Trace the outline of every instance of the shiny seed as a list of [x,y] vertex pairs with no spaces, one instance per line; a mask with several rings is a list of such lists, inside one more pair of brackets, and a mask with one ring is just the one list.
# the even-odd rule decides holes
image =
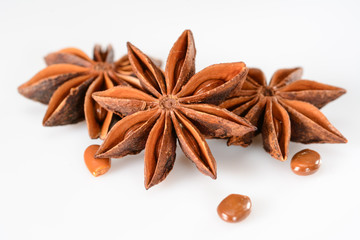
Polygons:
[[213,89],[225,83],[225,81],[220,79],[211,79],[204,82],[197,87],[193,94],[194,95],[200,94]]
[[143,122],[139,122],[137,123],[132,126],[128,128],[124,135],[124,139],[131,135],[139,128],[145,123]]
[[250,214],[251,210],[251,206],[252,206],[250,198],[248,196],[236,194],[232,194],[228,196],[219,204],[219,205],[217,209],[218,214],[220,218],[227,222],[234,223],[234,222],[238,222],[244,219]]
[[305,176],[310,175],[316,172],[319,168],[321,163],[321,159],[319,154],[315,151],[308,149],[304,149],[294,155],[291,161],[291,168],[294,173],[298,175]]
[[96,102],[95,101],[94,108],[96,120],[100,123],[102,123],[105,119],[107,112],[104,108],[103,108]]
[[184,65],[185,58],[181,58],[176,64],[175,66],[174,73],[174,79],[178,79],[178,78],[180,75],[182,69],[183,63]]
[[184,137],[188,142],[188,146],[191,147],[191,148],[196,155],[199,156],[200,156],[201,153],[200,148],[198,144],[198,143],[190,132],[191,131],[187,130],[184,126],[182,129]]
[[99,148],[101,146],[97,145],[91,145],[85,150],[84,155],[84,160],[87,167],[92,174],[93,176],[97,177],[104,174],[110,169],[111,165],[110,159],[106,158],[95,158],[95,154]]
[[282,121],[279,120],[275,118],[274,119],[273,123],[274,121],[275,132],[277,136],[277,139],[280,139],[282,132]]

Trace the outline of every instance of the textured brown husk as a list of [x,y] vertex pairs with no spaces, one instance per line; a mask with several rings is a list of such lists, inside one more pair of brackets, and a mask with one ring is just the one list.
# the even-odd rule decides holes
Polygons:
[[[226,108],[234,113],[247,119],[258,128],[258,133],[261,132],[265,150],[271,154],[271,156],[282,161],[287,160],[289,140],[304,143],[347,143],[346,138],[336,129],[331,124],[321,112],[319,109],[342,95],[346,92],[344,89],[308,80],[301,79],[302,73],[302,68],[280,69],[274,74],[268,86],[265,77],[260,69],[251,68],[245,81],[242,87],[238,87],[232,92],[230,97],[219,106]],[[228,140],[229,145],[233,144],[245,146],[249,145],[254,134],[250,133],[242,137],[233,137]]]
[[216,163],[205,140],[205,136],[228,138],[234,136],[242,136],[257,129],[246,120],[224,109],[208,103],[221,103],[235,87],[242,84],[248,70],[243,62],[213,65],[195,74],[195,47],[192,32],[186,29],[171,49],[164,73],[145,54],[128,42],[128,56],[135,73],[139,79],[142,90],[119,86],[106,91],[94,93],[93,97],[100,105],[110,111],[125,115],[133,113],[118,122],[109,133],[97,153],[97,157],[120,157],[130,154],[135,154],[145,148],[145,188],[149,188],[165,179],[167,175],[171,170],[175,161],[176,141],[177,138],[184,153],[196,166],[201,172],[216,179]]
[[140,87],[139,81],[134,75],[128,59],[127,55],[114,62],[113,59],[113,50],[110,44],[104,52],[98,44],[94,48],[94,55],[92,59],[79,49],[73,48],[67,48],[50,54],[45,57],[45,62],[49,65],[31,79],[18,88],[19,92],[26,97],[49,105],[43,120],[43,126],[55,126],[69,124],[79,122],[85,118],[87,123],[88,130],[90,138],[104,138],[113,122],[117,121],[118,118],[111,113],[106,113],[104,109],[98,107],[95,103],[91,96],[92,92],[108,89],[116,85]]

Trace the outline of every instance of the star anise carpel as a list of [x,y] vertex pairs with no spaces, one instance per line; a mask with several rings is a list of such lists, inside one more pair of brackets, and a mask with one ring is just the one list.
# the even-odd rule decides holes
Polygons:
[[97,152],[97,157],[114,158],[122,157],[131,154],[136,154],[145,149],[145,185],[146,189],[164,180],[173,167],[175,159],[176,141],[177,138],[184,153],[196,166],[201,172],[216,179],[216,162],[204,138],[211,137],[228,138],[234,136],[241,136],[256,129],[246,120],[226,110],[215,105],[221,103],[236,86],[242,84],[248,70],[243,62],[212,65],[195,74],[195,47],[192,32],[188,30],[183,32],[170,51],[164,72],[160,69],[145,54],[128,42],[128,56],[135,73],[139,79],[142,89],[136,89],[124,86],[118,86],[102,92],[93,93],[94,99],[103,107],[108,110],[123,115],[128,115],[115,124]]
[[91,94],[96,91],[108,89],[118,85],[140,87],[138,80],[135,78],[127,56],[127,54],[114,63],[114,53],[110,44],[104,52],[98,44],[94,48],[94,54],[92,59],[79,49],[73,48],[68,48],[49,54],[44,58],[48,66],[42,70],[31,79],[18,88],[19,92],[26,97],[49,105],[43,120],[43,126],[51,126],[64,125],[79,122],[85,117],[90,137],[95,138],[99,137],[104,138],[108,131],[111,124],[121,118],[102,108],[92,99]]
[[[308,80],[301,79],[302,73],[302,68],[282,69],[276,71],[268,85],[264,75],[260,69],[250,68],[248,75],[243,85],[235,89],[231,95],[221,106],[240,116],[244,117],[257,127],[262,136],[265,150],[270,153],[272,157],[283,161],[287,159],[289,141],[305,143],[344,143],[348,141],[335,129],[319,109],[342,95],[346,92],[344,89]],[[250,133],[242,137],[233,137],[229,139],[228,144],[233,144],[245,146],[249,145],[254,134]]]

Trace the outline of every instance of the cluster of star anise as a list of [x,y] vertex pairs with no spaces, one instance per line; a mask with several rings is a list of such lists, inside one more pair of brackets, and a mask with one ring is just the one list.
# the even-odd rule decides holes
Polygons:
[[243,62],[214,64],[195,74],[195,46],[191,30],[185,30],[176,42],[169,53],[164,72],[152,59],[128,42],[128,54],[115,62],[111,45],[104,52],[99,46],[95,46],[93,60],[79,49],[69,48],[47,55],[45,59],[48,66],[39,72],[30,80],[19,87],[19,92],[26,97],[49,105],[43,121],[44,126],[64,125],[77,122],[85,118],[91,139],[99,137],[105,140],[95,155],[99,158],[117,158],[132,154],[136,154],[145,149],[145,187],[148,188],[162,181],[172,169],[175,160],[176,144],[177,138],[184,153],[202,173],[216,179],[216,163],[204,138],[227,138],[229,145],[233,144],[247,146],[257,133],[261,133],[265,149],[276,159],[287,160],[289,140],[305,143],[345,143],[346,139],[329,122],[319,109],[329,102],[346,93],[343,89],[307,80],[301,80],[302,69],[298,68],[277,70],[268,86],[261,70],[252,68],[248,69]]

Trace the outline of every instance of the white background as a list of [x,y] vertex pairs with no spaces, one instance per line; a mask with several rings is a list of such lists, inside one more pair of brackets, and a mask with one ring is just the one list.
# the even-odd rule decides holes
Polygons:
[[[359,192],[360,174],[359,107],[360,37],[359,33],[360,15],[360,4],[358,0],[326,1],[185,1],[73,1],[1,1],[0,8],[1,137],[0,178],[0,240],[23,239],[147,239],[333,239],[359,239],[360,196]],[[17,86],[31,78],[35,73],[44,67],[43,56],[53,51],[70,46],[78,47],[91,55],[93,44],[113,44],[117,58],[126,53],[125,42],[129,41],[150,55],[165,60],[172,45],[184,29],[192,29],[197,49],[197,71],[216,62],[245,61],[247,65],[262,68],[268,77],[278,68],[304,66],[304,78],[347,88],[348,93],[321,110],[328,118],[350,141],[346,144],[306,145],[291,143],[289,156],[308,147],[321,153],[323,164],[317,174],[302,178],[290,172],[289,161],[281,162],[271,158],[262,148],[261,137],[249,148],[227,147],[222,140],[210,140],[209,144],[218,163],[218,179],[214,181],[198,172],[193,164],[186,159],[178,146],[176,163],[173,170],[164,182],[146,191],[143,185],[143,154],[113,160],[111,170],[104,176],[94,179],[83,164],[83,151],[90,144],[100,144],[101,140],[89,140],[85,123],[62,127],[45,128],[40,125],[47,106],[26,99],[17,93]],[[216,208],[221,200],[232,192],[251,196],[254,209],[247,219],[237,224],[224,223],[217,215]]]

